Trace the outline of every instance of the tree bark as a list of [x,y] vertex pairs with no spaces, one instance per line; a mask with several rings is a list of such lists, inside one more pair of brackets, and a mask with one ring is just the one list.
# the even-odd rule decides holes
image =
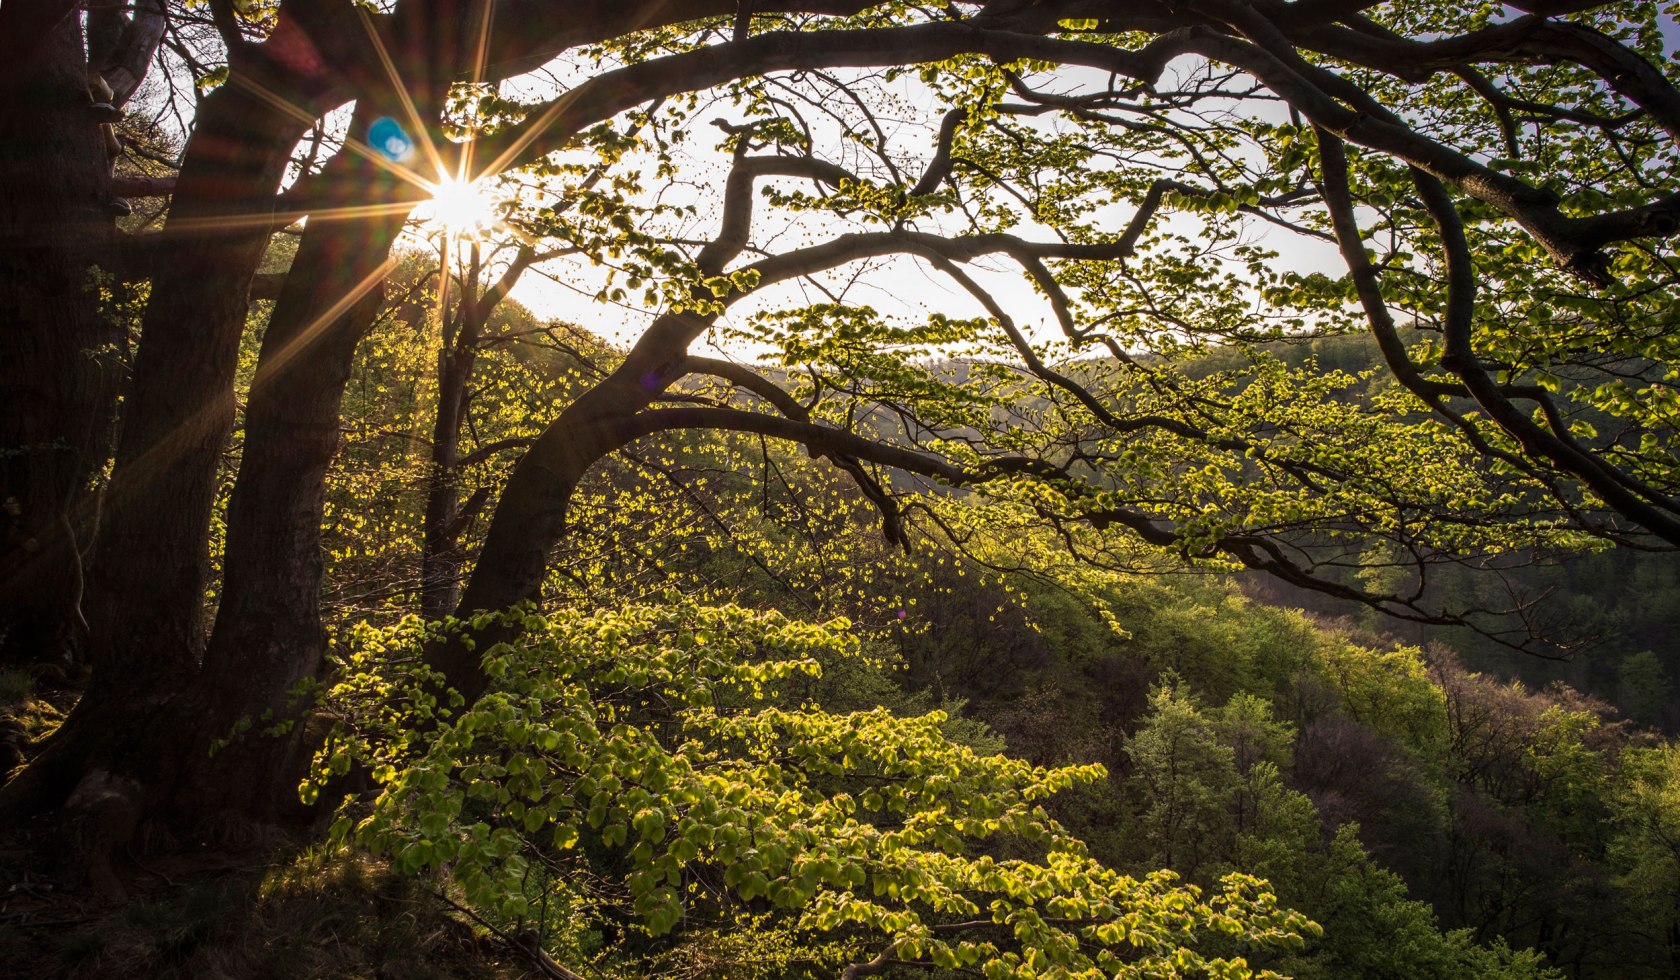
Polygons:
[[[381,306],[390,249],[407,216],[399,211],[370,217],[334,218],[329,209],[310,221],[266,331],[246,407],[244,453],[228,509],[221,601],[203,667],[189,699],[203,741],[226,740],[248,719],[252,729],[214,756],[196,760],[176,802],[195,812],[215,807],[261,818],[272,817],[294,799],[298,775],[290,770],[300,732],[295,724],[281,734],[259,732],[298,719],[300,706],[291,695],[298,682],[316,676],[326,647],[320,604],[323,569],[320,541],[327,473],[338,445],[339,411],[357,347]],[[382,172],[355,155],[344,154],[333,162],[346,173],[342,185],[389,199],[401,197]],[[372,111],[359,112],[353,126],[366,126],[374,118]]]
[[108,267],[115,223],[106,208],[111,191],[105,140],[91,112],[81,28],[75,17],[64,17],[23,47],[30,55],[0,74],[0,309],[7,319],[0,326],[0,663],[36,662],[69,657],[79,648],[85,628],[81,612],[82,558],[93,532],[89,487],[106,457],[115,395],[117,324],[100,310],[101,264]]
[[[438,358],[438,405],[433,427],[422,534],[420,598],[422,615],[429,620],[440,619],[452,612],[459,595],[458,579],[461,561],[457,520],[460,512],[459,477],[459,446],[461,429],[467,407],[467,390],[476,359],[477,343],[488,311],[482,310],[478,298],[481,269],[479,250],[475,247],[452,314],[448,314]],[[439,284],[448,282],[446,269]]]
[[303,123],[254,95],[251,87],[233,80],[205,98],[200,105],[165,229],[165,260],[158,265],[146,314],[107,504],[107,517],[92,581],[94,677],[87,698],[133,698],[140,683],[148,694],[173,694],[192,673],[204,645],[210,520],[222,458],[235,416],[233,382],[247,310],[246,292],[271,234],[268,208]]
[[177,697],[195,673],[203,642],[210,525],[219,469],[234,417],[233,380],[246,312],[246,289],[270,237],[269,209],[291,148],[304,130],[299,119],[251,93],[262,89],[307,107],[312,100],[273,76],[241,82],[236,61],[233,80],[200,102],[165,233],[165,259],[157,264],[110,485],[106,492],[98,555],[88,579],[89,659],[94,672],[82,699],[36,758],[0,790],[0,821],[14,820],[62,803],[85,774],[97,768],[136,778],[155,795],[204,746],[189,744],[196,727],[179,725]]
[[[312,198],[310,228],[272,316],[247,405],[243,457],[227,517],[228,537],[214,635],[207,635],[208,540],[222,456],[235,417],[232,387],[250,284],[274,226],[275,192],[291,150],[311,121],[340,100],[333,95],[349,74],[370,81],[355,57],[327,65],[319,55],[361,35],[348,6],[298,6],[265,44],[236,50],[231,80],[201,102],[164,234],[178,229],[155,285],[111,494],[111,521],[94,584],[98,591],[94,680],[66,726],[61,755],[72,768],[83,733],[115,723],[139,732],[110,768],[139,777],[152,795],[148,806],[186,830],[229,813],[243,819],[270,820],[291,796],[300,726],[288,694],[319,667],[325,644],[319,606],[321,571],[319,545],[325,472],[337,447],[338,407],[355,347],[378,305],[386,254],[405,217],[400,206],[344,217],[331,211],[339,203],[396,205],[419,194],[355,153],[342,153],[323,176],[327,196]],[[421,119],[436,119],[450,80],[460,25],[432,23],[423,6],[389,24],[396,65]],[[399,115],[397,99],[363,95],[352,128],[362,134],[379,115]],[[113,752],[108,738],[88,736],[94,754]]]

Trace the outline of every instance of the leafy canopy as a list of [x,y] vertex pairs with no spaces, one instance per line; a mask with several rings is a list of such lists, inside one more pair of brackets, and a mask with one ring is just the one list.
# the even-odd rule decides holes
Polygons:
[[412,654],[431,632],[413,620],[387,631],[360,630],[331,699],[344,719],[318,759],[315,786],[365,764],[379,790],[368,806],[348,805],[333,833],[390,856],[405,870],[444,868],[472,904],[517,921],[563,906],[585,920],[622,916],[652,936],[719,926],[767,914],[771,929],[807,941],[835,939],[832,955],[977,967],[990,977],[1101,975],[1246,977],[1275,975],[1248,965],[1247,955],[1298,948],[1317,926],[1281,907],[1258,879],[1232,873],[1209,895],[1163,871],[1138,880],[1104,868],[1041,805],[1058,790],[1103,778],[1100,765],[1045,768],[964,748],[941,734],[942,713],[900,719],[881,709],[832,715],[812,704],[778,704],[777,690],[859,650],[844,621],[816,625],[734,607],[703,607],[673,597],[666,603],[585,614],[519,612],[521,638],[485,651],[494,688],[467,709],[443,718],[434,680]]

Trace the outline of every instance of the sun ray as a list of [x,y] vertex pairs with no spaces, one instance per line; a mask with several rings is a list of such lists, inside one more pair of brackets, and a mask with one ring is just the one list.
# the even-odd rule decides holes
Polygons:
[[[361,140],[357,140],[352,133],[344,139],[344,149],[354,153],[408,183],[429,193],[432,186],[410,169],[393,162]],[[278,95],[269,88],[239,73],[230,77],[247,91],[272,107],[306,124],[313,124],[319,116]],[[384,50],[381,44],[380,51],[383,56]]]
[[488,63],[489,47],[495,4],[481,0],[480,7],[481,15],[478,19],[478,32],[474,47],[472,67],[469,71],[472,84],[481,84]]
[[494,159],[486,169],[487,173],[499,173],[522,154],[534,141],[551,127],[559,116],[569,109],[577,97],[575,90],[563,94],[550,103],[539,115],[534,122],[527,125],[499,155]]
[[349,219],[385,216],[409,212],[415,205],[411,202],[394,202],[390,203],[276,211],[253,214],[211,215],[173,219],[166,228],[170,232],[208,232],[283,227],[305,218],[332,219]]
[[397,259],[388,255],[383,262],[332,304],[315,317],[281,348],[270,353],[266,352],[259,360],[257,377],[253,381],[253,387],[266,381],[272,374],[280,371],[325,329],[382,283],[396,266]]
[[[365,10],[358,8],[359,18],[399,102],[415,145],[426,157],[437,180],[427,179],[413,168],[400,163],[353,133],[346,135],[342,148],[432,197],[454,195],[453,187],[473,183],[466,177],[472,170],[473,140],[463,143],[453,177],[420,114],[375,24]],[[288,224],[311,214],[350,218],[379,216],[413,208],[414,202],[351,206],[327,209],[309,208],[267,215],[227,216],[175,220],[175,231],[231,230]],[[475,83],[482,78],[488,61],[494,4],[482,3],[472,47],[471,76]],[[241,74],[232,79],[267,104],[304,123],[314,123],[317,115],[276,94],[269,88]],[[499,165],[488,172],[499,173]]]
[[384,153],[368,144],[365,140],[356,138],[352,135],[345,138],[344,148],[412,186],[429,193],[435,185],[411,169],[387,157]]
[[397,69],[391,56],[370,16],[364,7],[357,6],[358,15],[385,71],[389,84],[398,98],[404,114],[415,135],[415,142],[425,151],[433,170],[441,179],[448,175],[441,155],[431,138],[429,129],[423,124],[412,98]]
[[[533,142],[547,131],[563,113],[569,110],[578,97],[577,89],[573,89],[557,97],[536,117],[535,121],[525,127],[484,171],[489,174],[499,173],[511,165]],[[664,7],[665,3],[655,3],[640,12],[638,29],[651,23],[657,18],[659,10]]]
[[[490,33],[495,4],[481,0],[479,7],[481,14],[478,20],[478,31],[475,39],[470,76],[470,84],[481,85],[488,59]],[[476,148],[476,138],[466,140],[461,149],[455,180],[459,182],[473,179],[472,161]],[[477,176],[486,177],[500,171],[499,170]]]
[[[442,158],[377,30],[365,10],[357,9],[420,148],[425,152],[439,181],[428,181],[412,169],[395,162],[352,133],[345,137],[343,148],[432,196],[451,182]],[[133,496],[176,460],[180,451],[217,425],[216,418],[229,407],[224,400],[214,399],[187,415],[122,468],[127,478],[112,485],[110,504]],[[302,219],[349,219],[387,216],[412,211],[415,202],[390,202],[369,204],[284,210],[257,214],[232,214],[172,219],[168,224],[169,231],[193,233],[281,227]],[[398,262],[388,254],[381,264],[310,321],[294,338],[264,358],[258,380],[285,369],[315,338],[383,282]],[[240,85],[263,103],[308,126],[320,116],[241,73],[234,73],[229,82]],[[488,57],[492,4],[484,3],[473,55],[473,79],[481,80]],[[470,167],[472,143],[467,141],[455,182],[463,184]],[[455,235],[446,229],[443,243],[446,251]],[[447,275],[439,296],[441,310],[447,291]]]
[[238,85],[268,105],[307,125],[313,125],[320,116],[316,113],[312,112],[281,96],[268,87],[240,72],[229,74],[229,83]]

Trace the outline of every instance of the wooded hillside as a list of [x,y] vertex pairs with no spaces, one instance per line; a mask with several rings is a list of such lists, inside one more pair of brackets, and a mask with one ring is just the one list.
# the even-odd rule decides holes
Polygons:
[[[544,4],[533,0],[140,0],[136,5],[39,0],[0,7],[0,675],[7,774],[0,803],[16,905],[0,909],[0,939],[38,972],[263,975],[303,948],[321,975],[526,968],[551,976],[1672,976],[1680,948],[1673,551],[1680,542],[1675,235],[1680,232],[1680,31],[1669,3],[1263,0]],[[341,914],[359,939],[324,941]]]

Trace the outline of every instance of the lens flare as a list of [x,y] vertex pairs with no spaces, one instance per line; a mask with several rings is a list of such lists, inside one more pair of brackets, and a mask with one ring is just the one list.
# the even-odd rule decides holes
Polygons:
[[368,144],[392,162],[405,162],[413,156],[414,148],[413,140],[396,120],[390,117],[380,117],[371,124],[368,135]]

